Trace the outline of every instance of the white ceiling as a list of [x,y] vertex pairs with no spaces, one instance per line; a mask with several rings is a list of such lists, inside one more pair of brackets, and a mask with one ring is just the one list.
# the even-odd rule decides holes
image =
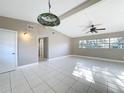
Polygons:
[[[61,21],[61,24],[57,27],[55,27],[53,28],[60,32],[71,37],[77,37],[89,35],[93,35],[84,33],[87,31],[82,30],[85,28],[82,26],[86,26],[89,24],[89,20],[93,21],[94,24],[101,24],[103,25],[97,27],[104,27],[107,29],[104,31],[99,31],[98,35],[99,34],[112,32],[123,31],[124,31],[124,0],[103,0],[91,6],[84,10],[84,9],[81,11]],[[37,22],[37,17],[40,13],[47,12],[48,10],[47,0],[0,0],[0,16],[4,16],[19,19],[33,22]],[[52,12],[57,15],[59,16],[63,14],[77,6],[86,1],[87,0],[51,0],[52,6]]]
[[[48,12],[48,0],[0,0],[0,16],[4,16],[18,19],[34,22],[37,22],[37,17],[40,13],[47,12]],[[51,11],[53,11],[51,12],[59,16],[72,9],[73,8],[86,1],[87,0],[51,0],[52,7]]]
[[54,29],[71,37],[77,37],[89,35],[93,35],[91,34],[86,34],[86,31],[82,30],[85,28],[82,26],[85,26],[89,24],[89,20],[90,20],[95,24],[102,24],[102,25],[97,27],[101,28],[99,27],[104,27],[107,29],[104,31],[99,31],[98,35],[99,34],[112,32],[123,31],[124,31],[124,0],[103,0],[93,5],[88,8],[77,13],[61,21],[61,25],[57,26],[59,27],[54,27]]

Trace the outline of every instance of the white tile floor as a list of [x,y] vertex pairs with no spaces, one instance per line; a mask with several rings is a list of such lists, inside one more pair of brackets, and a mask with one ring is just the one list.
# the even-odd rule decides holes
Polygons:
[[124,93],[124,64],[120,63],[113,63],[101,61],[92,60],[90,59],[86,59],[75,57],[67,57],[69,58],[65,58],[51,61],[45,62],[39,63],[41,64],[36,64],[20,68],[15,71],[10,72],[8,73],[0,74],[0,93]]

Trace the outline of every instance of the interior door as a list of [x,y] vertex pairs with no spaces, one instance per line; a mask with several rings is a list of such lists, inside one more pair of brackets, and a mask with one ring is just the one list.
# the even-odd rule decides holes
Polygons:
[[16,67],[17,55],[16,57],[17,53],[17,48],[16,50],[17,46],[16,47],[17,43],[17,35],[15,31],[6,30],[4,29],[0,29],[0,73],[6,72],[9,71],[14,70]]

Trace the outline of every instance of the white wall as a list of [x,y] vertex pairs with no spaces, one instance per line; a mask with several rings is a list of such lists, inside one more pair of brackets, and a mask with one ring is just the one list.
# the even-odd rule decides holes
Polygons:
[[[30,64],[36,62],[38,62],[38,38],[47,37],[49,38],[48,42],[49,47],[48,51],[49,55],[49,58],[53,58],[56,57],[68,55],[70,54],[70,38],[60,33],[59,33],[52,29],[46,28],[42,26],[39,24],[23,21],[5,17],[0,17],[0,28],[3,28],[17,31],[18,33],[18,63],[19,67],[21,65]],[[31,31],[27,31],[27,24],[32,24],[34,27],[35,28]],[[24,32],[28,32],[29,38],[25,38],[24,33]],[[56,34],[52,34],[53,31]]]
[[92,39],[94,39],[99,38],[97,39],[101,38],[116,37],[124,37],[124,32],[117,32],[115,33],[105,34],[97,35],[89,36],[74,38],[72,40],[72,47],[73,45],[72,50],[72,54],[75,55],[79,55],[93,57],[105,58],[110,59],[120,60],[124,61],[124,49],[110,49],[98,48],[94,48],[96,49],[92,48],[91,49],[89,48],[79,48],[79,40]]

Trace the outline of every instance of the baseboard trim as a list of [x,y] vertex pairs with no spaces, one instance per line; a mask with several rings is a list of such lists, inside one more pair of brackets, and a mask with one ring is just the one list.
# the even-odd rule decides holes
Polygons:
[[72,56],[73,55],[65,55],[67,56],[63,56],[52,58],[48,59],[48,61],[51,61],[64,58]]
[[39,63],[37,62],[29,64],[28,64],[16,67],[18,68],[16,69],[19,69],[32,66],[35,65],[37,65]]
[[[53,58],[47,59],[46,62],[49,61],[51,61],[64,58],[71,56],[73,55],[65,55],[67,56],[62,56]],[[30,66],[39,64],[39,62],[35,62],[33,63],[20,66],[17,66],[17,69],[28,67]],[[41,60],[41,62],[42,62],[42,61]]]
[[[47,61],[53,61],[59,59],[61,59],[69,57],[78,57],[90,59],[98,60],[111,62],[120,63],[124,63],[124,61],[118,60],[109,59],[105,58],[93,57],[86,56],[76,55],[65,55],[67,56],[62,56],[48,59]],[[38,64],[38,62],[36,62],[34,63],[21,66],[18,66],[17,69],[26,67]]]
[[91,59],[104,61],[113,62],[120,63],[124,63],[124,61],[120,60],[109,59],[105,58],[93,57],[86,56],[76,55],[69,55],[73,57],[78,57]]

